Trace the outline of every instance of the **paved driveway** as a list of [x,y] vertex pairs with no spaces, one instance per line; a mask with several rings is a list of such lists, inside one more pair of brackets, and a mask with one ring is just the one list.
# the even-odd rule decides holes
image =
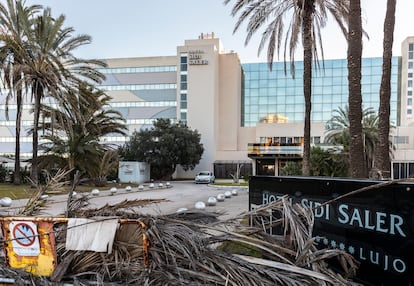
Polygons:
[[[113,196],[109,190],[100,192],[98,196],[90,196],[90,208],[97,208],[106,204],[114,204],[122,201],[126,199],[130,200],[139,199],[164,199],[169,201],[150,205],[139,209],[140,213],[154,215],[162,215],[174,213],[180,208],[195,209],[195,202],[202,201],[206,203],[206,207],[205,211],[212,211],[225,212],[220,218],[225,219],[236,216],[244,212],[248,211],[248,187],[226,187],[212,186],[204,184],[196,184],[192,181],[184,181],[182,182],[171,182],[168,188],[165,185],[159,188],[157,182],[154,188],[145,187],[144,190],[139,190],[135,186],[131,191],[127,191],[123,188],[119,188]],[[64,213],[67,201],[67,195],[59,195],[48,198],[47,207],[42,212],[41,216],[56,216]],[[223,202],[217,202],[216,206],[207,206],[207,201],[210,196],[216,196],[222,192],[237,190],[237,194],[225,199]],[[24,205],[26,201],[13,201],[11,210],[0,206],[0,213],[3,215],[12,214],[13,210]]]

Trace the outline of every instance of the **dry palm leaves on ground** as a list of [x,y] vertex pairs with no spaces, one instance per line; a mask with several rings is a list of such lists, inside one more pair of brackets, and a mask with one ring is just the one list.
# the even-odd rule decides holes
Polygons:
[[[7,267],[4,257],[0,258],[0,276],[15,279],[15,285],[58,285],[66,282],[76,285],[242,285],[357,285],[351,280],[357,269],[357,262],[351,255],[336,249],[318,249],[312,236],[313,226],[313,214],[299,205],[292,205],[284,198],[269,205],[226,221],[218,221],[218,213],[200,212],[190,212],[165,216],[144,216],[139,214],[139,207],[152,202],[124,201],[118,204],[105,206],[95,210],[85,208],[87,197],[68,199],[68,214],[72,217],[82,217],[106,219],[115,217],[128,222],[120,224],[115,237],[113,248],[111,254],[88,251],[74,251],[65,249],[67,223],[55,223],[56,248],[58,260],[56,269],[51,277],[35,277],[25,272]],[[281,235],[269,235],[267,230],[271,227],[282,229]],[[342,269],[338,272],[327,263],[334,259]],[[269,212],[274,217],[271,221],[263,219],[269,216]],[[29,208],[31,216],[36,208]],[[33,199],[30,204],[37,205]],[[244,223],[248,219],[251,223]]]
[[[58,266],[51,278],[36,278],[1,266],[0,275],[8,277],[27,277],[25,281],[31,281],[32,285],[55,285],[64,281],[79,285],[356,285],[350,279],[355,273],[357,264],[352,256],[336,249],[317,249],[312,237],[313,215],[298,205],[293,206],[284,199],[230,221],[216,221],[216,214],[202,213],[209,218],[209,223],[200,223],[177,216],[166,217],[144,217],[135,212],[131,212],[131,205],[125,202],[111,206],[111,210],[117,213],[118,218],[140,221],[145,225],[134,223],[121,224],[116,235],[112,254],[83,251],[65,250],[65,224],[56,224],[56,234]],[[257,221],[263,211],[266,215],[271,210],[278,215],[279,219],[272,222],[273,226],[280,224],[286,232],[279,236],[270,236],[263,230],[271,226],[265,223],[259,226],[248,226],[240,222],[241,218],[249,217]],[[331,269],[326,260],[336,258],[343,268],[341,274]],[[142,237],[144,232],[149,242],[148,265],[144,261],[145,256]],[[227,244],[239,246],[237,251],[228,252],[222,247]],[[192,213],[191,216],[196,217],[200,215]],[[121,211],[127,206],[128,211]],[[89,215],[94,213],[89,209]]]

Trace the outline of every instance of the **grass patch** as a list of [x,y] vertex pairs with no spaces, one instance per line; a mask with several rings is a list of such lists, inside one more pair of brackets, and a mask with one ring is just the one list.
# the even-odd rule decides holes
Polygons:
[[13,199],[17,199],[28,198],[35,192],[35,189],[31,188],[30,185],[16,185],[4,183],[0,183],[0,198],[5,197],[9,197]]
[[231,182],[220,182],[212,184],[215,186],[236,186],[234,187],[239,186],[248,186],[248,182],[233,183]]

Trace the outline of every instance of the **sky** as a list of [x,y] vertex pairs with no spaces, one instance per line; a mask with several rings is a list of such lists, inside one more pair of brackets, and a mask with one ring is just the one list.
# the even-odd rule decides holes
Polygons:
[[[65,27],[74,27],[76,34],[85,34],[92,37],[92,43],[77,49],[76,56],[84,58],[96,58],[100,59],[125,57],[176,56],[176,47],[183,45],[185,40],[198,38],[201,33],[214,33],[216,37],[220,38],[225,50],[237,52],[242,63],[266,62],[266,52],[265,48],[258,56],[258,47],[260,39],[260,33],[253,37],[246,47],[245,42],[245,26],[234,33],[234,27],[238,17],[231,17],[231,6],[236,0],[225,6],[221,0],[76,0],[26,0],[26,4],[39,4],[46,7],[50,7],[54,16],[65,14]],[[386,0],[361,0],[363,24],[369,36],[369,40],[364,39],[363,48],[363,57],[382,57],[383,24],[386,8]],[[401,43],[407,36],[414,36],[414,0],[397,0],[396,19],[394,37],[393,56],[401,56]],[[323,46],[326,59],[339,59],[346,58],[347,46],[342,34],[336,24],[332,22],[323,30]],[[279,56],[275,55],[275,61],[283,60],[283,55]],[[297,61],[301,59],[300,53],[296,57]]]

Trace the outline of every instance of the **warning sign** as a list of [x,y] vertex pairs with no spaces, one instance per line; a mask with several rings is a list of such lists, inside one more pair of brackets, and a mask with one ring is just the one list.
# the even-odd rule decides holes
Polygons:
[[22,221],[14,221],[9,223],[9,228],[11,232],[12,246],[15,253],[20,256],[38,256],[40,252],[40,247],[37,228],[36,224],[32,222]]

